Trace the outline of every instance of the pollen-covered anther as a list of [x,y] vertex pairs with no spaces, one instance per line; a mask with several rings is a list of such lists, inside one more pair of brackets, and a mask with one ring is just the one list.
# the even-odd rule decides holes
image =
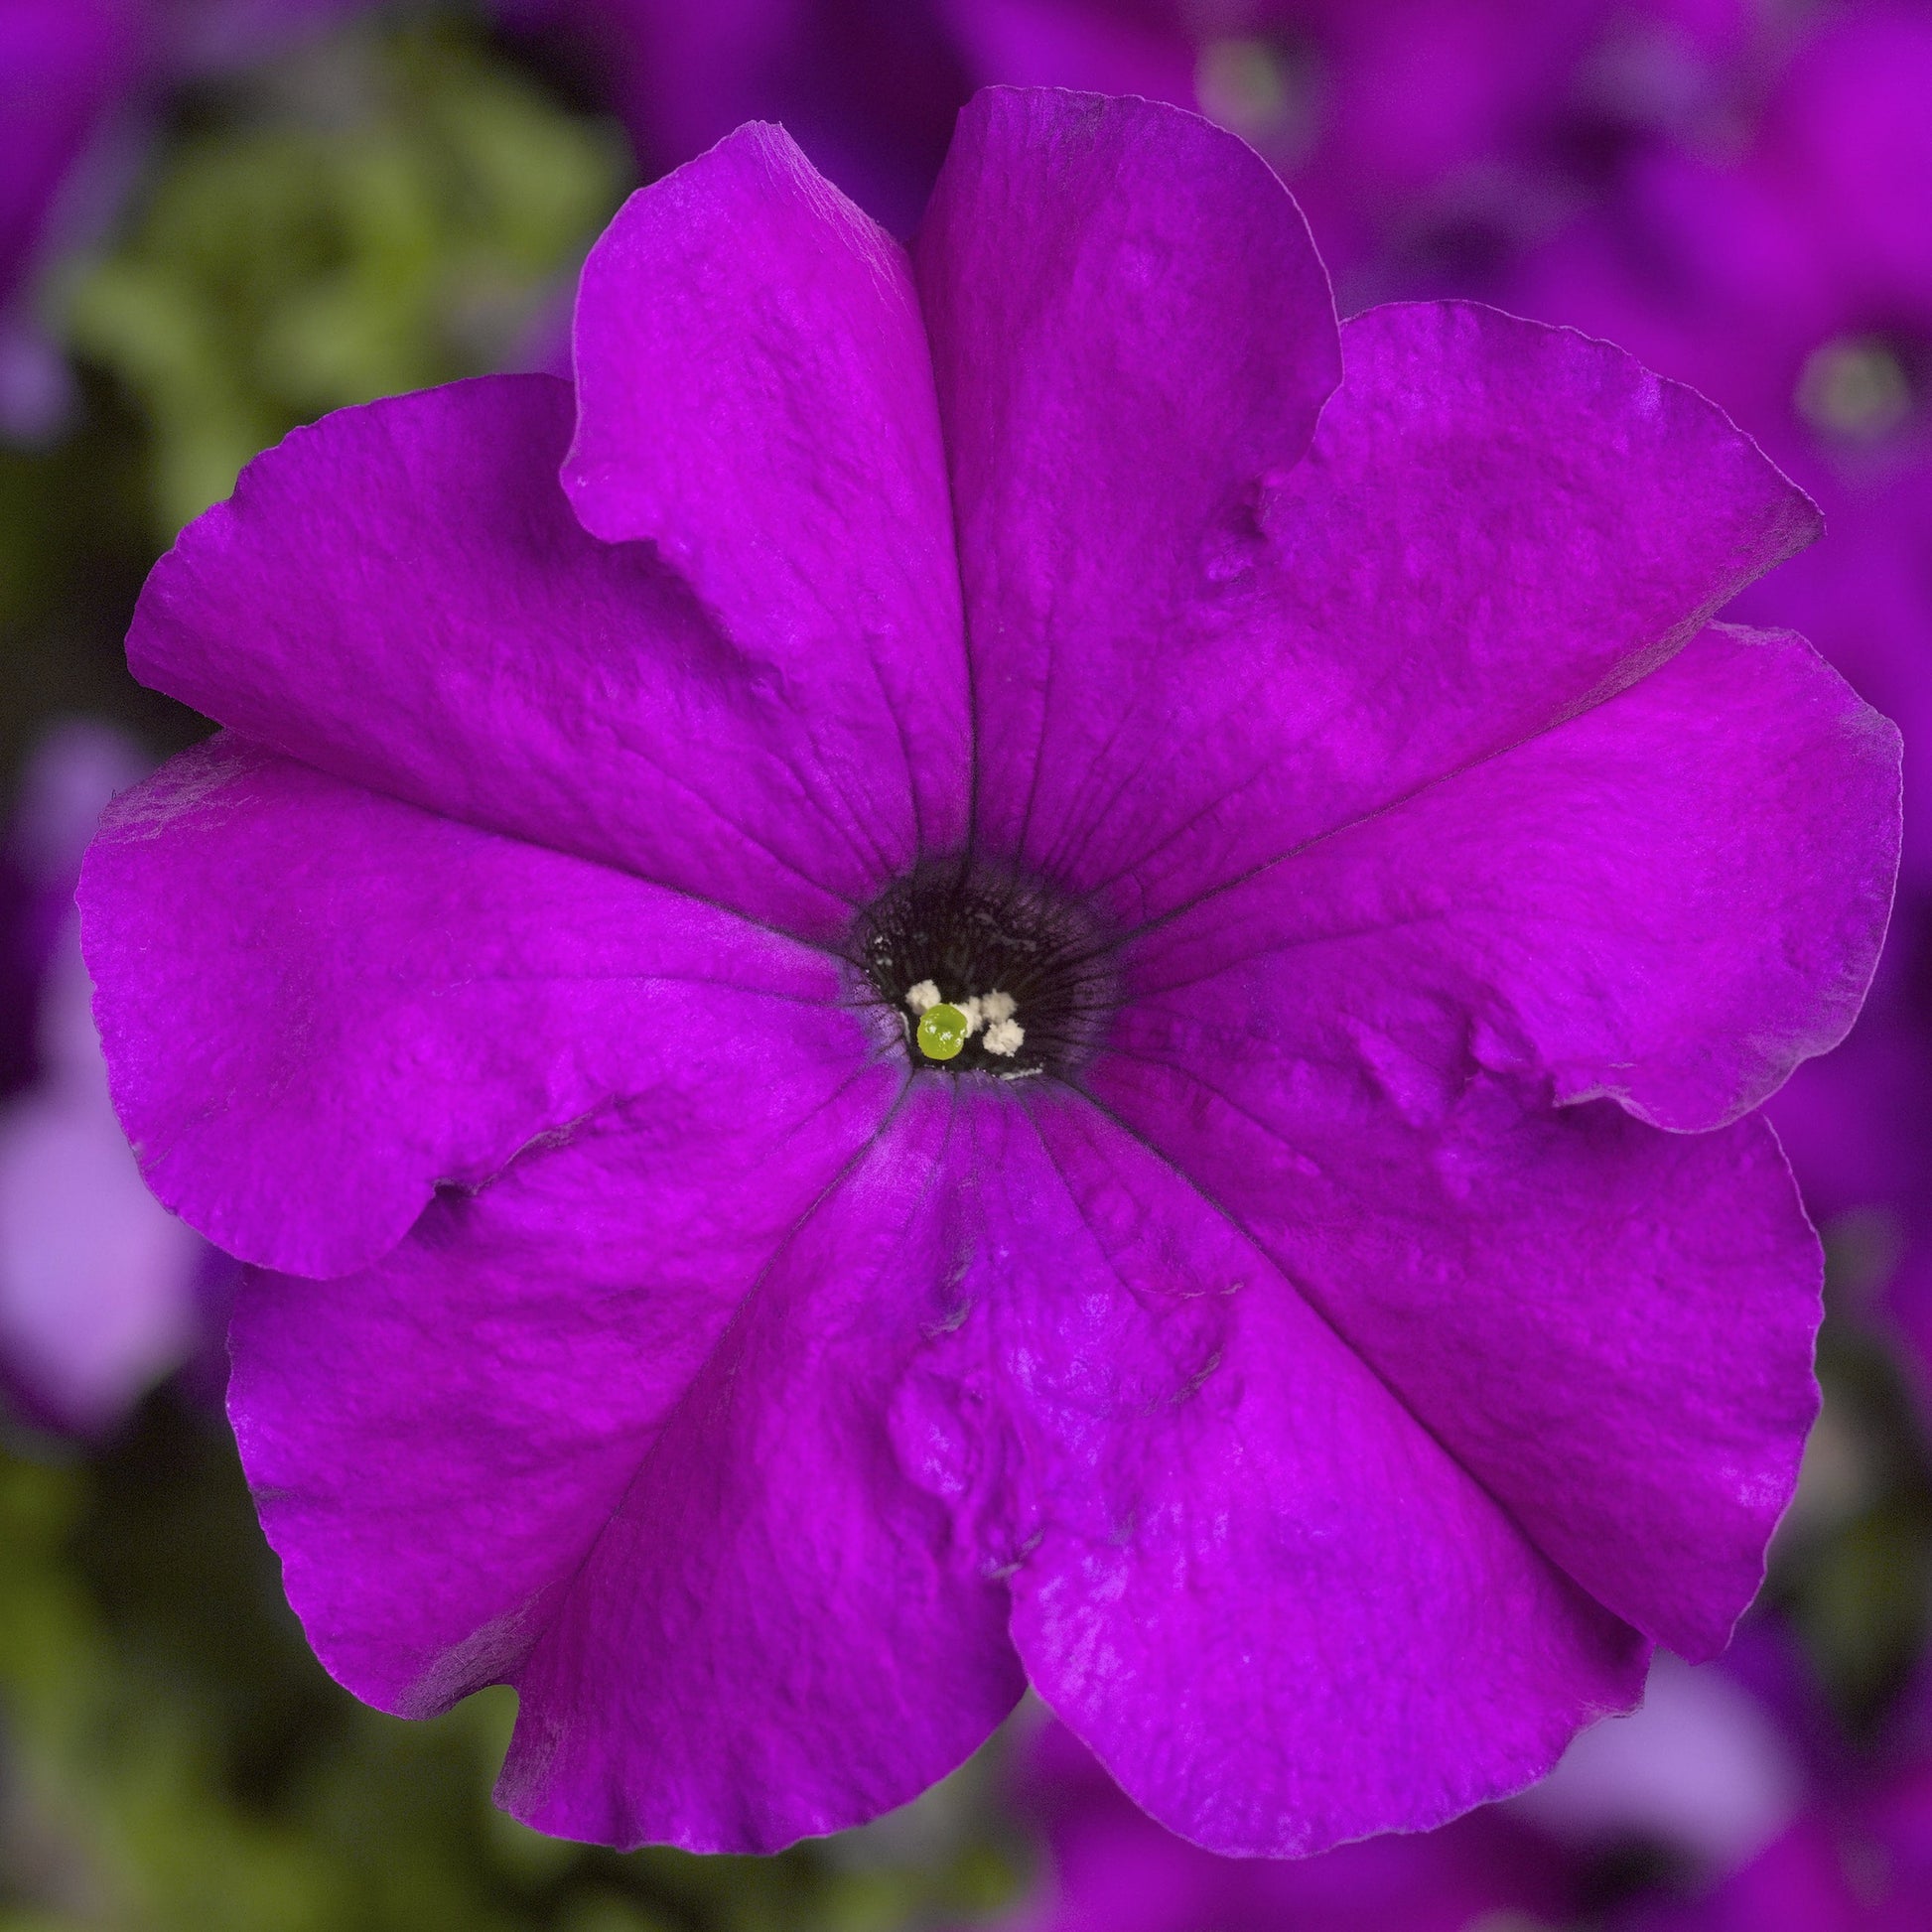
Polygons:
[[955,857],[930,860],[893,885],[863,910],[851,934],[850,957],[874,997],[889,1008],[914,1070],[1012,1078],[1076,1068],[1098,1044],[1114,1001],[1112,948],[1083,905],[1063,898],[1050,886]]
[[1009,1058],[1018,1053],[1025,1040],[1025,1030],[1010,1018],[1001,1018],[988,1027],[983,1044],[988,1053]]

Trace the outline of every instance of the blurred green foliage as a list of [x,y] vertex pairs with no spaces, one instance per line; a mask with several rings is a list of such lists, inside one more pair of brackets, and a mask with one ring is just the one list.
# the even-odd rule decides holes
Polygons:
[[92,712],[120,718],[160,751],[186,743],[194,728],[188,715],[133,685],[122,660],[121,637],[152,553],[142,429],[105,380],[86,381],[81,419],[67,438],[47,450],[19,449],[0,444],[0,759],[13,771],[50,715]]
[[1827,1313],[1816,1356],[1825,1405],[1808,1443],[1799,1495],[1778,1532],[1760,1604],[1789,1617],[1849,1738],[1862,1743],[1879,1736],[1899,1695],[1925,1663],[1932,1629],[1932,1466],[1923,1422],[1928,1406],[1905,1368],[1909,1352],[1897,1346],[1873,1311],[1898,1255],[1898,1238],[1878,1214],[1845,1215],[1826,1230]]
[[486,1797],[514,1710],[508,1691],[483,1693],[438,1722],[411,1724],[359,1707],[321,1673],[285,1605],[222,1423],[164,1393],[100,1455],[49,1463],[18,1444],[0,1464],[0,1932],[868,1932],[970,1918],[1013,1895],[1019,1865],[987,1821],[991,1761],[982,1758],[912,1810],[866,1832],[771,1859],[702,1859],[660,1850],[625,1856],[541,1838],[491,1809]]
[[570,276],[629,182],[628,150],[618,127],[569,112],[453,19],[405,26],[370,24],[331,38],[195,103],[120,244],[73,279],[58,306],[72,349],[113,375],[144,416],[151,441],[153,515],[161,541],[229,489],[242,463],[293,427],[333,408],[509,366],[566,303]]

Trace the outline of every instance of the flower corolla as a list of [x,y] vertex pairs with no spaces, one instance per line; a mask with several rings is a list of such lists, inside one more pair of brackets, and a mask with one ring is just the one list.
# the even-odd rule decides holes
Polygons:
[[155,570],[128,641],[134,671],[227,728],[113,808],[82,879],[83,922],[118,1107],[156,1193],[253,1270],[233,1322],[230,1416],[290,1595],[326,1665],[371,1703],[421,1716],[494,1681],[520,1695],[501,1799],[543,1830],[613,1842],[766,1849],[902,1803],[975,1749],[1031,1682],[1149,1811],[1209,1848],[1280,1855],[1445,1818],[1543,1773],[1579,1725],[1635,1700],[1652,1642],[1709,1655],[1751,1595],[1812,1416],[1820,1254],[1758,1101],[1852,1024],[1881,938],[1897,855],[1897,739],[1798,637],[1713,624],[1712,612],[1815,532],[1812,506],[1711,406],[1602,344],[1470,305],[1395,306],[1338,326],[1304,220],[1253,150],[1188,113],[1136,100],[994,88],[970,105],[909,254],[833,191],[779,131],[754,125],[627,204],[585,267],[570,383],[502,376],[341,412],[259,459]]

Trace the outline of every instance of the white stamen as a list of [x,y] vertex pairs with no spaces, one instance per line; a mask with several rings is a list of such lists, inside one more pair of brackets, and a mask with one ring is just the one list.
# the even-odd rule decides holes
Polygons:
[[921,1017],[933,1007],[941,1004],[941,996],[935,983],[928,978],[912,986],[904,996],[904,1002],[915,1017]]
[[1013,997],[1003,992],[994,992],[978,1000],[974,1003],[983,1019],[989,1026],[1012,1019],[1017,1010],[1017,1004]]
[[985,1051],[1002,1056],[1013,1056],[1024,1042],[1024,1030],[1010,1018],[1002,1018],[988,1028],[984,1042]]

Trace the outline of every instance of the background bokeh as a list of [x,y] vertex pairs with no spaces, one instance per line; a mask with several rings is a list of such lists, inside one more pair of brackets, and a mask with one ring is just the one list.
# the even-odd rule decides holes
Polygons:
[[[0,1932],[752,1928],[1022,1927],[1034,1932],[1248,1932],[1252,1929],[1932,1928],[1932,827],[1917,770],[1932,730],[1932,4],[1724,0],[519,0],[376,5],[345,0],[0,0]],[[1697,1671],[1661,1659],[1644,1712],[1585,1736],[1546,1787],[1431,1836],[1370,1842],[1301,1865],[1220,1863],[1165,1837],[1035,1710],[919,1804],[863,1831],[764,1861],[601,1852],[540,1839],[489,1808],[508,1693],[415,1725],[358,1707],[315,1665],[282,1598],[220,1415],[227,1265],[145,1196],[107,1105],[69,905],[77,860],[104,799],[208,726],[127,678],[120,641],[146,568],[255,452],[331,408],[478,372],[567,365],[570,293],[583,252],[625,194],[754,116],[783,120],[821,168],[896,232],[910,232],[962,99],[988,80],[1139,91],[1205,112],[1253,142],[1300,197],[1346,313],[1388,298],[1468,296],[1610,338],[1715,398],[1821,501],[1828,538],[1746,595],[1734,616],[1804,629],[1907,734],[1908,854],[1893,936],[1867,1016],[1841,1053],[1801,1072],[1771,1108],[1828,1244],[1825,1409],[1761,1594],[1728,1658]]]

